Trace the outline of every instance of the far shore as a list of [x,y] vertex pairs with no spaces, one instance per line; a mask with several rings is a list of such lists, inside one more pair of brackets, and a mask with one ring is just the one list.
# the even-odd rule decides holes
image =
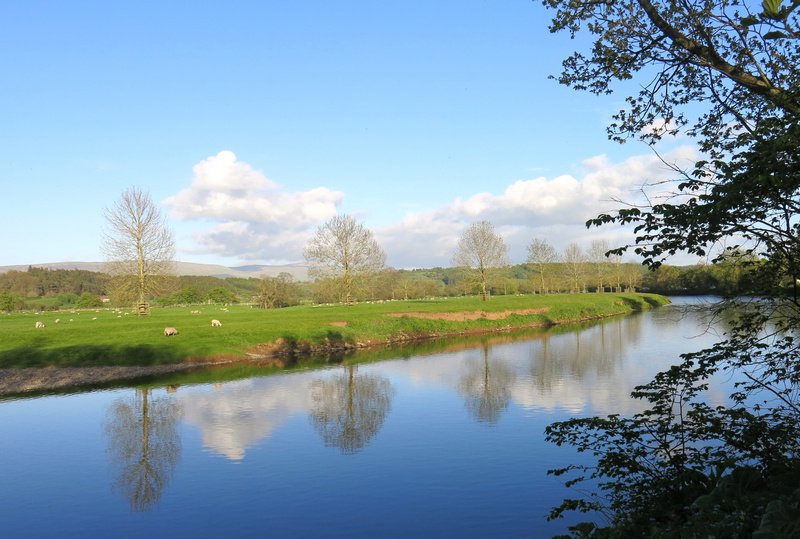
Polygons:
[[[210,330],[196,314],[198,309],[165,308],[145,319],[131,317],[122,323],[122,313],[111,319],[103,313],[81,313],[84,329],[76,333],[77,323],[47,323],[44,329],[30,329],[32,316],[14,315],[14,324],[0,325],[0,332],[7,350],[0,349],[0,396],[5,396],[91,385],[99,385],[208,367],[241,363],[266,364],[279,369],[298,357],[326,356],[405,343],[470,335],[491,334],[589,321],[643,310],[670,302],[665,297],[648,294],[620,294],[607,293],[493,298],[486,303],[470,297],[441,301],[402,301],[379,305],[314,307],[310,306],[265,311],[243,307],[204,307],[218,317],[221,310],[225,315],[223,327]],[[142,343],[142,326],[157,328],[166,323],[181,328],[181,334],[174,337],[147,338],[149,342]],[[106,332],[96,330],[110,326],[114,327],[113,344],[109,343]],[[17,343],[9,333],[12,325],[20,327]],[[239,349],[229,345],[235,341]],[[77,313],[69,321],[79,318]]]

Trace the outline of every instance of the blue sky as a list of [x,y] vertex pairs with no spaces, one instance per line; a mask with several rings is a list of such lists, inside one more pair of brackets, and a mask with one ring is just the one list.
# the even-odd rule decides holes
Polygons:
[[[3,202],[0,265],[99,260],[104,208],[113,204],[125,187],[140,186],[161,204],[175,233],[178,260],[231,265],[300,261],[305,243],[318,226],[335,213],[350,213],[373,231],[394,267],[449,266],[459,233],[474,220],[489,219],[507,242],[512,262],[522,262],[532,237],[546,238],[559,250],[574,241],[585,247],[595,237],[618,243],[627,236],[622,229],[585,230],[585,219],[615,206],[611,198],[633,199],[638,186],[665,173],[651,151],[639,143],[620,145],[607,140],[604,128],[625,97],[622,93],[600,98],[571,90],[548,79],[571,50],[584,44],[547,31],[548,15],[539,2],[459,0],[384,2],[350,1],[123,2],[6,0],[0,4],[0,178]],[[695,153],[687,141],[675,140],[662,150],[672,159],[688,161]]]

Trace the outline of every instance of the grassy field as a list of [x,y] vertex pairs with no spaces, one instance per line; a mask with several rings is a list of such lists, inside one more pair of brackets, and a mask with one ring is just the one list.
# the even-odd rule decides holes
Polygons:
[[[554,325],[628,313],[666,303],[666,299],[656,295],[607,293],[539,296],[500,296],[484,302],[477,298],[462,298],[366,303],[353,306],[303,306],[272,310],[262,310],[244,306],[205,306],[154,308],[150,316],[138,317],[129,309],[0,314],[0,368],[60,366],[100,366],[153,365],[215,359],[253,358],[281,351],[307,354],[331,349],[369,346],[438,336],[500,331],[526,327]],[[181,335],[165,338],[163,331],[166,326],[176,327]],[[223,327],[211,327],[211,319],[220,319]],[[37,321],[44,323],[45,328],[34,328]]]

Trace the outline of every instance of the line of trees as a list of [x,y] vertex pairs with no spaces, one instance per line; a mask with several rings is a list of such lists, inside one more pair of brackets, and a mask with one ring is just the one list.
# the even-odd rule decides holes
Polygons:
[[[535,239],[530,245],[545,246],[549,254],[548,262],[530,255],[526,263],[494,268],[487,272],[485,287],[487,295],[597,292],[601,276],[606,292],[636,290],[668,294],[716,294],[728,296],[753,290],[757,261],[732,253],[717,263],[688,266],[663,265],[653,271],[646,271],[640,264],[620,262],[618,257],[594,263],[573,243],[561,254],[543,240]],[[214,303],[223,304],[254,303],[263,308],[278,308],[307,303],[343,303],[347,301],[340,283],[335,277],[320,278],[312,282],[295,280],[287,272],[274,277],[252,278],[221,278],[210,276],[173,276],[164,294],[151,300],[162,306]],[[78,308],[89,308],[103,305],[101,298],[109,297],[111,276],[100,272],[29,267],[27,271],[11,271],[0,274],[0,311]],[[410,270],[399,270],[386,267],[379,271],[358,276],[352,282],[351,301],[378,301],[446,297],[481,294],[484,286],[467,267],[440,267]],[[111,306],[132,306],[111,296]]]

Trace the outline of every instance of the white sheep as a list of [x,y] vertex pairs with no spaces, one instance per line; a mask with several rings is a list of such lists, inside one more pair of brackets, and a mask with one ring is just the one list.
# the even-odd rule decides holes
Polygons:
[[36,329],[45,328],[45,324],[44,323],[40,321],[36,321],[35,323],[35,327]]
[[213,319],[211,322],[211,326],[214,327],[221,327],[222,325],[220,321],[216,319]]
[[58,319],[55,319],[54,323],[56,324],[60,323],[60,318],[56,318]]
[[179,333],[177,329],[173,327],[165,327],[164,330],[164,335],[169,337],[170,336],[174,336],[179,335]]

